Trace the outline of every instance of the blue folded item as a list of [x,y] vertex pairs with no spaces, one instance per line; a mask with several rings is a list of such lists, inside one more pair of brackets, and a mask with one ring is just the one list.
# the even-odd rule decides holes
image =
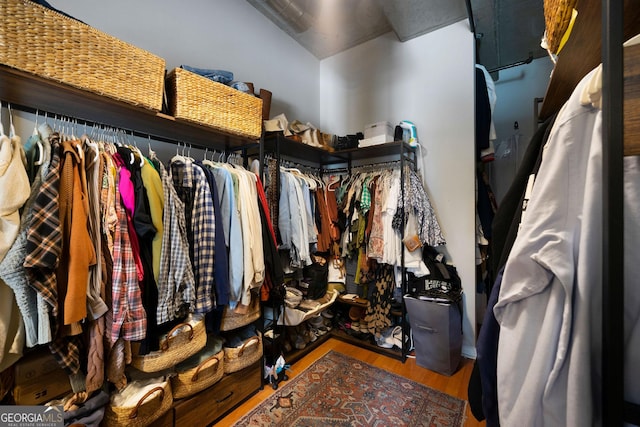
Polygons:
[[227,337],[226,341],[225,346],[229,348],[231,347],[236,348],[242,346],[244,342],[252,337],[257,336],[256,327],[251,324],[243,328],[235,331],[234,331],[233,335]]
[[251,94],[250,88],[247,84],[243,82],[234,81],[229,84],[230,88],[231,87],[242,92]]
[[198,68],[185,65],[181,65],[180,68],[184,69],[212,80],[226,85],[233,81],[233,73],[229,71],[224,70],[206,69]]

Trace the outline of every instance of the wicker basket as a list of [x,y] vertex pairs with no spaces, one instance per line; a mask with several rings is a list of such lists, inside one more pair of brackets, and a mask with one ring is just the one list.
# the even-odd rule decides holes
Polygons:
[[241,370],[259,361],[263,354],[262,337],[259,331],[256,336],[246,339],[240,347],[224,347],[224,372],[227,374]]
[[261,309],[259,296],[255,295],[252,295],[250,304],[246,313],[242,314],[238,313],[234,310],[230,310],[228,306],[225,307],[222,316],[220,328],[220,331],[229,331],[252,323],[260,318],[260,314]]
[[205,347],[207,338],[204,320],[197,320],[199,321],[178,324],[160,341],[160,350],[151,352],[142,356],[137,355],[139,348],[139,344],[132,342],[132,352],[135,356],[132,357],[131,365],[137,369],[144,372],[157,372],[174,366],[200,351]]
[[224,352],[221,348],[218,352],[214,353],[200,363],[193,367],[188,368],[184,368],[184,366],[189,366],[191,358],[184,362],[184,365],[175,367],[177,375],[171,378],[172,387],[174,398],[178,399],[190,396],[207,388],[219,381],[224,376]]
[[1,0],[0,5],[0,63],[49,79],[104,96],[159,112],[162,106],[165,68],[165,60],[106,34],[92,27],[32,2],[24,0]]
[[254,139],[258,139],[262,131],[262,100],[254,96],[247,94],[225,85],[180,68],[176,68],[167,74],[167,90],[170,102],[171,114],[180,119],[211,127],[219,131]]
[[173,398],[171,388],[169,381],[165,381],[148,391],[144,396],[140,398],[136,405],[131,407],[127,406],[115,406],[112,404],[107,405],[104,416],[103,425],[111,427],[115,426],[138,427],[142,427],[150,425],[170,409],[173,402]]
[[547,43],[549,51],[553,53],[557,53],[562,39],[569,26],[572,16],[572,12],[576,5],[577,0],[544,0],[544,11]]

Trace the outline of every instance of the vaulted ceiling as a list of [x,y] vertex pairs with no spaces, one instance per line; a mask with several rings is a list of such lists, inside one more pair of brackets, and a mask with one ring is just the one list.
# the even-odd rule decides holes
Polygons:
[[477,61],[490,70],[525,60],[529,57],[536,58],[547,55],[540,45],[544,29],[543,0],[439,0],[246,0],[320,60],[392,31],[400,41],[406,41],[469,17],[468,9],[472,9],[477,45]]

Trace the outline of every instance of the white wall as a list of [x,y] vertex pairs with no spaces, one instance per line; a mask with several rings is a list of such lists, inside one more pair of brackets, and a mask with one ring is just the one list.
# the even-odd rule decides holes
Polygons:
[[447,242],[447,249],[460,274],[466,294],[463,351],[466,356],[475,357],[475,319],[475,299],[475,248],[474,125],[474,39],[465,20],[403,43],[390,33],[322,61],[320,68],[320,102],[321,114],[320,127],[337,134],[352,133],[363,129],[365,124],[386,120],[394,124],[406,119],[416,123],[424,164],[424,175],[427,191],[435,208]]
[[168,71],[182,64],[204,68],[228,70],[234,72],[235,80],[253,82],[257,93],[259,88],[270,90],[273,94],[271,116],[284,112],[290,120],[294,118],[315,123],[319,122],[319,60],[266,18],[246,1],[230,0],[193,0],[185,1],[163,0],[83,0],[48,0],[51,5],[104,32],[159,56],[165,59]]
[[519,125],[519,136],[517,146],[509,155],[495,160],[490,166],[492,188],[499,203],[509,188],[528,144],[536,129],[537,125],[534,120],[534,98],[542,98],[545,94],[553,65],[549,58],[545,57],[534,60],[529,64],[507,69],[499,72],[499,78],[495,83],[497,99],[494,114],[494,122],[497,136],[496,145],[507,142],[509,138],[515,135],[514,126],[516,120]]

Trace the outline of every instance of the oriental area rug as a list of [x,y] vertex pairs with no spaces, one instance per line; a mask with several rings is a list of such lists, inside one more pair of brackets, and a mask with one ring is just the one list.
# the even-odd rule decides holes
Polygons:
[[422,426],[435,427],[463,426],[466,402],[418,383],[334,351],[330,351],[292,379],[281,383],[277,391],[233,425],[239,427],[252,426],[323,426]]

